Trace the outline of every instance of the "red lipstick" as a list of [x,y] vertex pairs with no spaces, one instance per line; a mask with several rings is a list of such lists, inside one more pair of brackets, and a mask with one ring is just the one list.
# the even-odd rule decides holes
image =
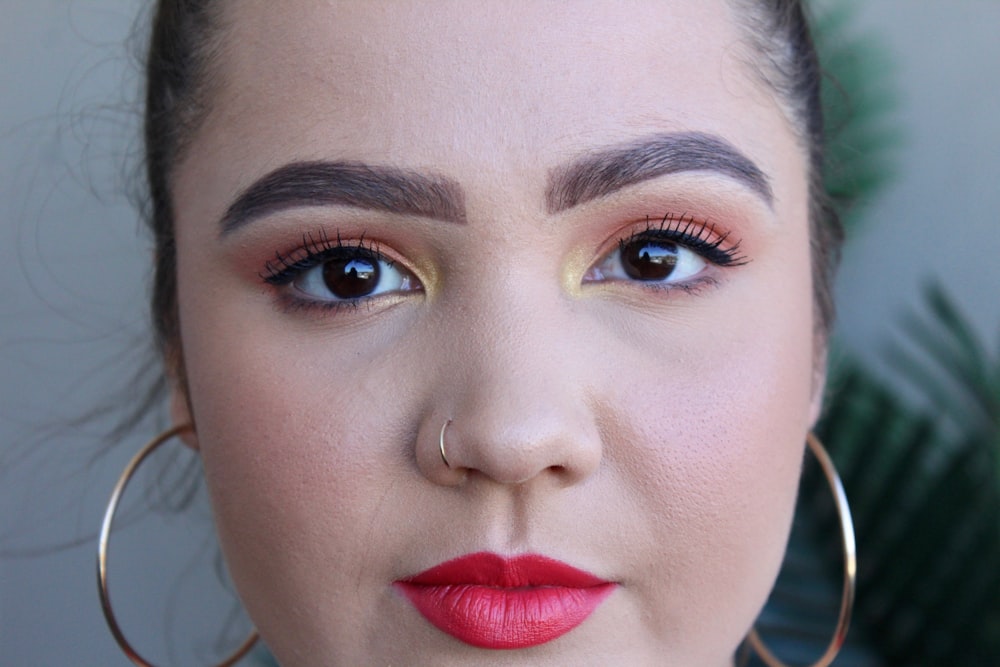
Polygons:
[[539,645],[556,639],[581,624],[614,589],[616,585],[556,560],[537,555],[524,555],[508,559],[493,553],[479,552],[448,561],[394,584],[429,622],[442,631],[470,645],[492,649],[517,649]]

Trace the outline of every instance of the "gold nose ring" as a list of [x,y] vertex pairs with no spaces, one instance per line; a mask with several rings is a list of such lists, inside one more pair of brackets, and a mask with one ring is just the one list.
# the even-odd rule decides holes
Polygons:
[[447,458],[445,451],[444,437],[446,429],[451,422],[451,419],[447,419],[441,429],[439,437],[439,450],[442,461],[449,470],[451,466]]

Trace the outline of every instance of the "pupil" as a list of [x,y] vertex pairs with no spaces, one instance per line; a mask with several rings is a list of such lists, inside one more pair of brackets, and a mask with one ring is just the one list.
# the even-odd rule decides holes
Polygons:
[[325,263],[323,269],[323,280],[329,290],[336,296],[343,299],[352,299],[367,296],[375,290],[379,282],[380,274],[378,263],[368,258],[356,258],[333,259]]
[[627,244],[622,250],[622,263],[626,273],[633,279],[648,281],[662,280],[670,275],[673,271],[677,262],[678,249],[676,244],[667,242],[655,242],[642,241]]

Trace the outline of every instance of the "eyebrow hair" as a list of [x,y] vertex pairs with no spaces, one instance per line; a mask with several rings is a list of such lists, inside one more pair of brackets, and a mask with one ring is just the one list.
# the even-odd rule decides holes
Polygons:
[[423,174],[399,168],[346,161],[307,161],[287,164],[265,175],[242,192],[228,208],[220,222],[221,236],[225,236],[258,218],[284,209],[307,206],[337,205],[383,211],[395,214],[412,215],[459,223],[466,222],[464,195],[461,187],[455,182],[443,176]]
[[756,164],[728,142],[720,137],[698,132],[683,132],[654,135],[625,145],[589,152],[583,157],[550,173],[546,197],[548,213],[557,213],[605,196],[628,186],[669,174],[691,171],[712,171],[731,177],[761,196],[769,206],[773,206],[773,194],[768,177]]
[[[399,215],[411,215],[464,224],[467,218],[463,189],[457,182],[445,176],[421,173],[401,168],[350,161],[304,161],[290,163],[278,168],[259,179],[242,192],[228,208],[219,223],[223,237],[259,218],[281,210],[298,207],[336,205],[377,210]],[[583,157],[550,172],[546,198],[548,213],[553,214],[575,207],[635,184],[670,174],[691,171],[713,171],[735,179],[762,197],[769,206],[773,205],[773,194],[768,177],[755,163],[721,137],[699,132],[656,134],[629,144],[590,151]]]

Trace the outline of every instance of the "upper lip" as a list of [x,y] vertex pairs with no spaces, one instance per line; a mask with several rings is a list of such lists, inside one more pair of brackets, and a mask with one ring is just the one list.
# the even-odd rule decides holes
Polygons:
[[528,554],[506,557],[490,552],[480,552],[465,555],[442,563],[401,581],[408,584],[431,586],[466,585],[476,585],[502,588],[558,587],[573,588],[587,588],[611,583],[594,575],[557,560],[537,554]]

